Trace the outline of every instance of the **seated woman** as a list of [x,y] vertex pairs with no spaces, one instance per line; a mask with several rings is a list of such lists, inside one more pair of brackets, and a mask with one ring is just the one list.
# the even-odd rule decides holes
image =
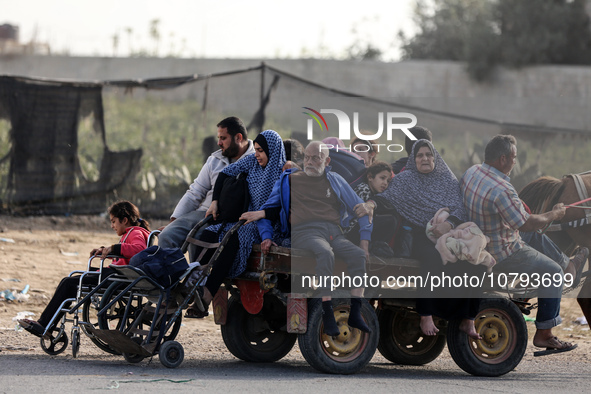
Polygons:
[[[90,252],[90,256],[99,256],[103,259],[110,255],[119,255],[124,257],[113,260],[112,265],[127,265],[130,258],[146,248],[150,232],[149,223],[140,217],[139,209],[129,201],[119,201],[107,209],[110,216],[111,228],[121,237],[119,243],[106,247],[102,246]],[[26,330],[36,336],[41,337],[46,329],[50,332],[55,326],[47,327],[52,318],[66,299],[76,297],[80,279],[79,275],[63,278],[50,301],[37,321],[26,319],[19,320],[19,324]],[[98,285],[98,275],[85,275],[82,283],[86,285]],[[102,270],[103,279],[115,272],[115,271],[107,267]],[[60,316],[54,320],[54,324],[59,321]]]
[[[279,178],[286,160],[284,146],[281,138],[274,130],[267,130],[259,134],[254,141],[255,153],[245,157],[225,168],[219,175],[214,188],[212,203],[205,216],[212,214],[216,220],[218,216],[218,202],[225,179],[243,173],[247,174],[246,179],[250,196],[249,211],[258,211],[267,200],[275,183]],[[229,240],[212,268],[203,291],[204,311],[200,311],[196,305],[189,307],[185,316],[191,318],[200,318],[208,315],[207,307],[226,277],[235,277],[239,275],[245,270],[248,258],[251,252],[253,243],[260,243],[261,241],[258,230],[255,223],[246,223]],[[220,228],[222,224],[211,226],[204,231],[200,239],[206,242],[219,242],[225,234],[235,223],[229,223]],[[213,253],[209,251],[202,260],[207,262]]]
[[[448,208],[451,214],[446,221],[437,225],[432,231],[437,238],[446,233],[451,229],[465,221],[466,217],[460,187],[457,179],[429,141],[421,139],[415,143],[404,171],[394,177],[386,191],[380,195],[392,204],[398,212],[413,227],[413,236],[412,255],[420,261],[423,278],[430,272],[431,277],[442,274],[444,267],[441,257],[434,244],[426,235],[426,226],[440,208]],[[417,312],[421,315],[420,326],[424,335],[436,335],[439,330],[434,323],[433,315],[446,319],[461,319],[460,329],[475,339],[481,339],[474,326],[474,319],[479,309],[480,298],[474,298],[473,289],[464,289],[463,298],[443,298],[438,294],[428,293],[428,288],[426,284],[419,293],[417,301]],[[459,261],[446,266],[445,274],[450,276],[484,272],[484,268]]]

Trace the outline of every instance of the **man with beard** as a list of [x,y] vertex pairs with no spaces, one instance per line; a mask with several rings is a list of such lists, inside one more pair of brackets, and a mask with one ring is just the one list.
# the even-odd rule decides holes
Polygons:
[[[257,224],[262,240],[261,247],[264,253],[268,252],[274,238],[272,220],[279,218],[282,232],[288,235],[291,224],[291,239],[293,248],[309,250],[315,254],[317,283],[325,282],[319,286],[319,294],[322,299],[324,333],[333,336],[340,335],[340,329],[336,322],[332,308],[330,284],[324,280],[334,275],[335,256],[340,257],[346,264],[349,278],[362,277],[366,274],[365,263],[369,256],[368,247],[372,229],[371,216],[364,216],[359,218],[360,230],[360,248],[343,236],[342,228],[347,228],[350,220],[355,217],[355,207],[359,204],[364,204],[345,180],[338,174],[330,171],[328,150],[320,141],[313,141],[304,150],[304,172],[293,169],[285,171],[275,185],[274,189],[259,215],[253,218],[262,218]],[[361,316],[361,299],[365,288],[352,286],[351,293],[351,308],[347,325],[365,332],[372,332]],[[366,209],[370,215],[373,213],[373,206],[369,203]]]
[[[163,228],[157,243],[164,248],[178,248],[182,246],[187,235],[194,226],[205,217],[205,214],[211,203],[213,190],[218,174],[228,165],[254,152],[253,142],[247,138],[247,130],[242,121],[236,117],[227,117],[217,124],[218,146],[221,148],[210,155],[197,177],[178,203],[170,219],[170,223]],[[190,256],[192,258],[191,248],[189,248]]]

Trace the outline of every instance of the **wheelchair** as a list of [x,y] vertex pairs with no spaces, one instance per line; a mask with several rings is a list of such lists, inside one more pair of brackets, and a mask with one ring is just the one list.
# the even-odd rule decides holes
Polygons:
[[205,249],[216,249],[208,264],[202,266],[198,263],[192,263],[179,279],[166,288],[140,269],[132,266],[110,266],[116,273],[100,284],[92,292],[100,292],[102,287],[106,287],[103,293],[97,314],[98,326],[86,326],[92,335],[113,350],[121,354],[129,363],[138,363],[148,357],[158,355],[161,363],[168,368],[175,368],[183,362],[184,350],[181,344],[175,340],[181,326],[183,311],[193,302],[200,308],[205,309],[197,289],[204,285],[211,269],[228,240],[245,221],[239,222],[230,229],[220,243],[204,243],[193,238],[196,232],[211,221],[212,217],[208,216],[198,223],[189,234],[181,249],[185,253],[189,244],[197,244]]
[[[97,347],[106,352],[117,355],[121,354],[92,333],[90,327],[98,327],[99,323],[97,312],[104,294],[104,289],[99,284],[108,281],[110,276],[105,277],[103,270],[105,266],[105,262],[111,259],[123,257],[116,255],[109,255],[102,259],[98,256],[91,256],[88,261],[86,270],[79,270],[73,271],[68,275],[69,279],[78,275],[79,280],[76,297],[66,299],[62,302],[46,327],[40,340],[40,345],[44,352],[50,355],[57,355],[65,351],[68,345],[68,337],[66,333],[66,323],[72,323],[70,334],[72,355],[75,359],[79,353],[81,332],[85,334]],[[148,240],[148,245],[152,244],[159,231],[157,230],[150,233]],[[90,284],[84,279],[96,277],[92,282],[97,284]],[[118,316],[107,316],[105,320],[118,319]],[[93,267],[93,262],[100,260],[100,265]]]

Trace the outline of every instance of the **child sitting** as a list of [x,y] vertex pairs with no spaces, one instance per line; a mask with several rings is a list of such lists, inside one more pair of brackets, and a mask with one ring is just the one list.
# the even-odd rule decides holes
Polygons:
[[[121,237],[119,243],[106,247],[102,246],[90,252],[90,256],[99,256],[103,259],[110,255],[119,255],[123,257],[113,259],[112,265],[127,265],[131,257],[146,248],[150,231],[148,222],[140,217],[139,209],[129,201],[119,201],[107,209],[110,216],[111,228]],[[80,282],[80,276],[64,277],[38,321],[27,319],[18,320],[19,324],[27,331],[36,336],[42,337],[47,327],[47,332],[52,331],[56,322],[60,320],[61,315],[53,321],[52,327],[48,327],[53,317],[65,300],[69,298],[75,298]],[[81,283],[88,285],[98,285],[98,275],[86,275]],[[109,268],[103,268],[103,279],[115,272]]]

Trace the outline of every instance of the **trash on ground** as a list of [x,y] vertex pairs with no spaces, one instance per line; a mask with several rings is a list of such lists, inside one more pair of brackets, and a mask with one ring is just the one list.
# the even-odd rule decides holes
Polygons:
[[65,256],[71,256],[69,257],[78,256],[78,252],[66,252],[60,249],[60,253]]
[[0,293],[0,300],[13,301],[21,302],[25,302],[29,300],[30,296],[31,295],[27,294],[31,286],[27,284],[20,292],[16,290],[12,291],[7,289],[1,292]]
[[0,238],[0,242],[12,243],[16,243],[15,242],[13,239],[9,238]]
[[5,290],[1,292],[0,293],[0,300],[14,301],[15,300],[15,296],[12,292],[11,290]]
[[82,262],[78,261],[66,261],[67,264],[78,265],[83,264]]
[[2,281],[7,282],[19,282],[22,280],[15,278],[1,278]]
[[587,319],[583,316],[581,317],[577,317],[579,318],[575,319],[574,323],[582,325],[587,325],[588,323]]
[[18,323],[18,320],[30,318],[29,317],[35,316],[35,312],[25,311],[20,311],[22,312],[18,312],[16,316],[11,319],[16,323],[16,324],[14,328],[14,331],[21,332],[23,331],[23,327]]

